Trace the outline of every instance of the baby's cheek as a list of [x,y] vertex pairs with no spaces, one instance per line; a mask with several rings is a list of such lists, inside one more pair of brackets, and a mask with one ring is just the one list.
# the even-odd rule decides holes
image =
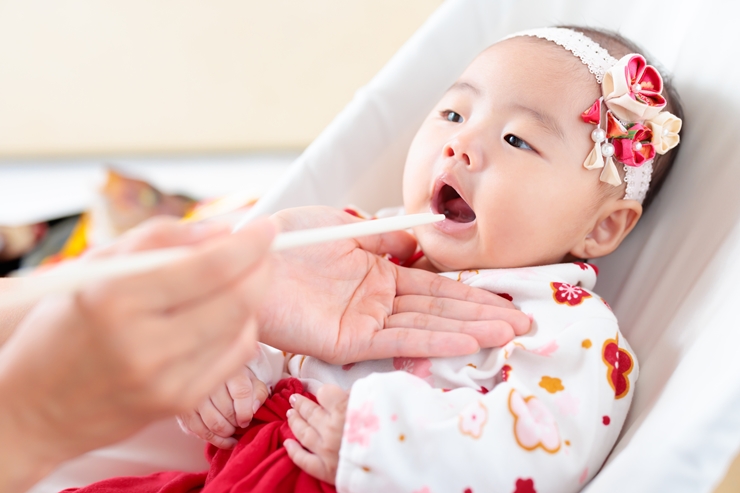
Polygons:
[[423,174],[407,167],[404,174],[403,191],[403,205],[407,214],[429,212],[430,206],[427,192],[422,184],[425,183]]

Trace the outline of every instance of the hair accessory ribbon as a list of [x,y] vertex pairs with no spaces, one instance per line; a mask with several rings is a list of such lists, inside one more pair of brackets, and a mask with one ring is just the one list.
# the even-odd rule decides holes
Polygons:
[[656,154],[664,154],[680,143],[681,120],[665,110],[666,100],[662,95],[663,81],[657,69],[647,63],[642,55],[634,53],[626,55],[618,60],[612,57],[607,50],[584,34],[571,29],[551,27],[520,32],[507,37],[530,36],[551,41],[569,51],[586,65],[601,86],[602,96],[581,114],[582,121],[597,126],[590,135],[595,145],[582,165],[589,170],[602,169],[599,180],[619,187],[622,183],[615,161],[624,164],[626,188],[624,199],[632,199],[642,203],[647,192],[652,174],[652,163]]

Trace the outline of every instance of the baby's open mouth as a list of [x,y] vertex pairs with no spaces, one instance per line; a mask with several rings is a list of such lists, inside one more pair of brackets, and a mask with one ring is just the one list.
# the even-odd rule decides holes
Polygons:
[[434,202],[434,208],[436,212],[444,214],[448,220],[459,223],[468,223],[476,220],[476,215],[472,209],[452,186],[445,184],[438,192]]

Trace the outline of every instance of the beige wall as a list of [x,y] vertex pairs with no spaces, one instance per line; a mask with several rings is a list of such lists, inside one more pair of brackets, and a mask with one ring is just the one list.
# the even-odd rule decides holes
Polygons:
[[437,0],[0,0],[0,158],[128,153],[216,152],[282,148],[301,148],[308,144],[350,99],[357,88],[367,82],[442,1]]

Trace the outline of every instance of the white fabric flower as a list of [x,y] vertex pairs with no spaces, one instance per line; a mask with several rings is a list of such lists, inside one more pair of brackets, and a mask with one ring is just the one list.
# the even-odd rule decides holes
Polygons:
[[669,112],[664,111],[646,123],[652,131],[652,138],[651,142],[658,154],[664,154],[679,144],[680,138],[679,134],[682,124],[682,120]]

